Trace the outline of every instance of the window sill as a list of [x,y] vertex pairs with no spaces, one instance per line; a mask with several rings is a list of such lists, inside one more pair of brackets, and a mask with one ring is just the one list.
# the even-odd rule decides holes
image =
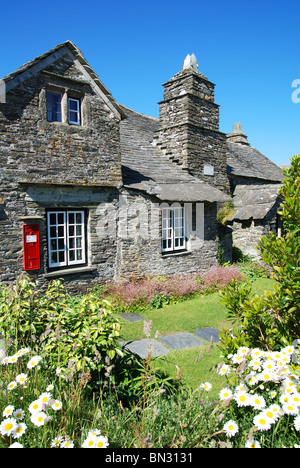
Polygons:
[[162,253],[161,252],[161,257],[164,258],[172,257],[183,256],[189,255],[193,252],[191,251],[184,251],[178,252],[174,251],[176,252]]
[[78,274],[83,273],[95,271],[96,269],[95,267],[91,267],[85,266],[87,267],[79,267],[67,269],[58,270],[44,274],[44,278],[62,277],[63,276],[75,274],[80,273]]

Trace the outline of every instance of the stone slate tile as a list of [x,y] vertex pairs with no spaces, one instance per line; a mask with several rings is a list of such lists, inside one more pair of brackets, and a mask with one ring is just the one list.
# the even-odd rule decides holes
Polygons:
[[117,314],[126,320],[130,322],[134,322],[142,320],[144,320],[144,318],[140,315],[136,313],[119,313],[121,314]]
[[169,349],[167,348],[161,343],[153,339],[144,339],[138,340],[131,342],[124,342],[120,344],[125,345],[126,349],[133,353],[137,354],[142,358],[146,358],[148,355],[148,353],[151,346],[151,356],[156,357],[162,355],[166,355],[169,353]]
[[213,338],[213,342],[216,343],[220,341],[219,338],[219,330],[218,330],[214,328],[199,328],[194,331],[194,332],[198,337],[206,341],[210,342],[211,338],[212,336]]
[[196,337],[193,334],[186,332],[182,333],[178,333],[170,335],[160,336],[159,335],[159,340],[161,341],[169,347],[173,349],[183,349],[187,348],[192,347],[202,346],[203,343]]

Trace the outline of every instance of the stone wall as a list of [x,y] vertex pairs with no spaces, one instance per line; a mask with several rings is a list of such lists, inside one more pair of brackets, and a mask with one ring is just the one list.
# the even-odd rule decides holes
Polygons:
[[117,275],[118,279],[142,278],[148,275],[171,275],[181,273],[204,272],[216,263],[218,245],[216,215],[216,203],[198,204],[197,224],[192,231],[192,221],[191,223],[192,204],[185,204],[187,248],[184,252],[177,253],[163,254],[161,250],[161,204],[157,200],[133,191],[122,192],[123,201],[120,205],[118,232],[119,241]]
[[214,101],[214,84],[209,81],[200,73],[190,69],[181,71],[165,84],[164,100],[159,103],[160,117],[160,130],[158,144],[174,163],[178,164],[182,169],[222,190],[229,188],[227,176],[226,149],[226,136],[219,131],[219,107]]
[[[67,184],[118,185],[121,181],[121,163],[119,138],[119,121],[87,82],[81,76],[69,56],[62,58],[44,70],[34,75],[7,93],[6,104],[0,104],[0,163],[5,172],[3,175],[6,179],[27,182],[50,183],[59,183],[63,180]],[[81,98],[82,114],[82,126],[77,126],[62,122],[47,122],[46,99],[46,89]]]

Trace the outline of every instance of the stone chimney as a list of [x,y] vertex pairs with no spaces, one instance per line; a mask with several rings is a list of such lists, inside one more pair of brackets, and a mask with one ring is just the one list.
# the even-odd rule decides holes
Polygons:
[[167,156],[176,164],[193,175],[221,189],[228,187],[226,156],[226,135],[219,131],[219,107],[214,101],[214,84],[207,79],[203,74],[199,72],[197,60],[194,54],[188,54],[183,63],[181,71],[164,84],[164,99],[159,103],[160,119],[160,134],[158,143]]
[[230,141],[244,145],[250,146],[246,135],[243,130],[240,122],[238,122],[233,124],[233,131],[227,135],[227,140]]

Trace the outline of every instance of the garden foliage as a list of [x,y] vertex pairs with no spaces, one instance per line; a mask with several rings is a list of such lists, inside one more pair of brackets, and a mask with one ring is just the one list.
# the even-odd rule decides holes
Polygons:
[[116,354],[122,355],[122,350],[118,344],[120,323],[110,310],[108,302],[91,293],[83,295],[74,306],[60,280],[50,282],[46,291],[40,291],[35,284],[27,276],[23,276],[13,285],[0,287],[0,328],[2,337],[6,342],[13,341],[24,347],[37,348],[40,353],[51,353],[51,365],[54,370],[57,366],[65,370],[66,377],[78,372],[93,371],[101,371],[105,364],[105,357],[114,358]]

